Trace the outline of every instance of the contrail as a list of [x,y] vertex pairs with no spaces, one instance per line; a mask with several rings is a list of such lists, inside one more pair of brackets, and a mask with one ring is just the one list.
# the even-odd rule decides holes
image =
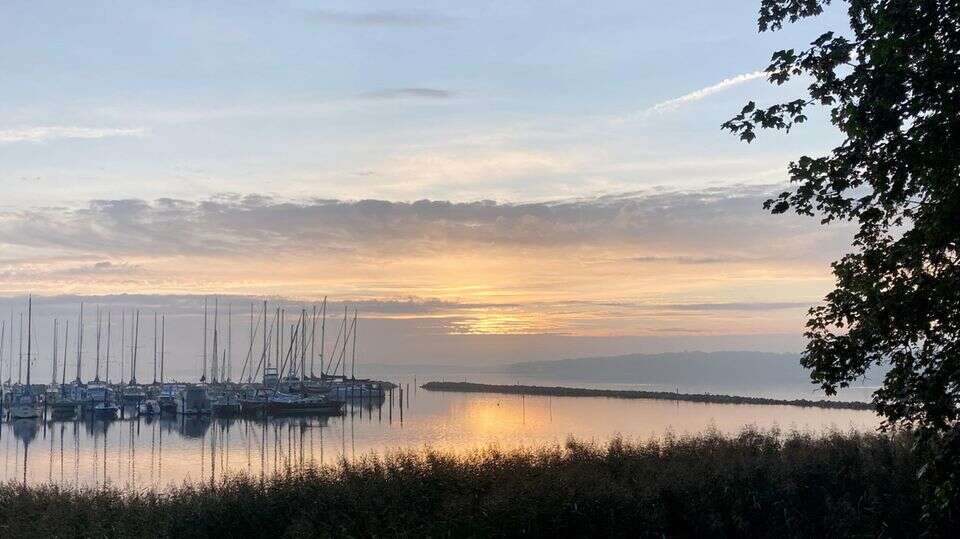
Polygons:
[[36,142],[60,139],[97,139],[118,136],[141,136],[146,131],[142,128],[96,128],[69,126],[39,126],[17,129],[0,130],[0,143],[21,142]]
[[756,79],[763,77],[767,74],[763,71],[754,71],[754,72],[737,75],[723,80],[718,83],[672,99],[658,103],[644,110],[642,114],[646,115],[648,114],[659,113],[678,108],[687,103],[698,101],[728,88]]

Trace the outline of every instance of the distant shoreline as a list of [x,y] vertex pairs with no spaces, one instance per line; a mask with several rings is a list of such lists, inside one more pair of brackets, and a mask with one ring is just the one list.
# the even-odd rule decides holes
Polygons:
[[429,391],[477,393],[570,397],[599,397],[629,399],[646,399],[721,404],[780,405],[830,409],[873,410],[873,405],[867,402],[796,399],[792,400],[715,394],[692,394],[656,391],[595,389],[555,386],[506,385],[465,382],[435,382],[426,383],[419,387]]

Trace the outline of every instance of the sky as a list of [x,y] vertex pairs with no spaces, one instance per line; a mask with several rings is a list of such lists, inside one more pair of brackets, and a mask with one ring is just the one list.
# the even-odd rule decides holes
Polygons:
[[76,317],[79,303],[170,314],[175,365],[187,372],[200,355],[202,298],[218,296],[241,311],[265,298],[297,310],[329,297],[333,307],[356,306],[365,328],[361,349],[367,361],[410,363],[495,362],[680,349],[799,350],[805,313],[832,285],[829,265],[849,243],[851,230],[796,216],[771,216],[762,209],[763,199],[785,188],[787,162],[804,154],[824,154],[840,139],[822,112],[788,136],[770,133],[747,146],[718,127],[752,98],[762,103],[800,96],[804,81],[775,88],[760,73],[774,50],[808,44],[824,29],[845,29],[839,9],[773,34],[757,34],[754,1],[612,2],[260,2],[5,2],[0,5],[0,302],[0,313],[23,311],[28,292],[38,297],[37,326],[46,329],[53,317]]

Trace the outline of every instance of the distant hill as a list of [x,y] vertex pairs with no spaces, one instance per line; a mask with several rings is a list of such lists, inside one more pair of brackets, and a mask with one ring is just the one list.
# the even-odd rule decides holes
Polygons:
[[799,355],[742,351],[720,352],[688,352],[649,354],[635,354],[607,357],[584,358],[516,363],[500,367],[501,372],[517,375],[536,376],[561,380],[573,380],[589,382],[655,384],[699,385],[732,385],[787,384],[809,383],[809,374],[799,365]]

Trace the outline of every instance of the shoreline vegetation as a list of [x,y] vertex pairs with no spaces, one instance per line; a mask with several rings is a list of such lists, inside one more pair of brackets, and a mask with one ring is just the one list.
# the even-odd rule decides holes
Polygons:
[[419,386],[423,389],[430,391],[486,393],[535,396],[580,397],[598,397],[628,399],[647,399],[719,404],[780,405],[832,409],[873,410],[873,404],[864,402],[797,399],[792,400],[704,393],[697,394],[657,391],[595,389],[558,386],[504,385],[466,382],[440,382],[432,381]]
[[802,432],[747,429],[730,437],[711,430],[701,434],[639,442],[614,439],[604,445],[569,440],[563,445],[504,451],[494,447],[465,454],[426,450],[365,457],[328,466],[286,470],[272,477],[232,476],[214,483],[191,483],[161,491],[125,490],[115,487],[76,489],[53,485],[31,487],[11,482],[0,485],[0,537],[108,537],[491,536],[574,536],[633,537],[694,536],[807,537],[871,536],[908,537],[920,534],[921,494],[926,487],[917,477],[910,433]]

